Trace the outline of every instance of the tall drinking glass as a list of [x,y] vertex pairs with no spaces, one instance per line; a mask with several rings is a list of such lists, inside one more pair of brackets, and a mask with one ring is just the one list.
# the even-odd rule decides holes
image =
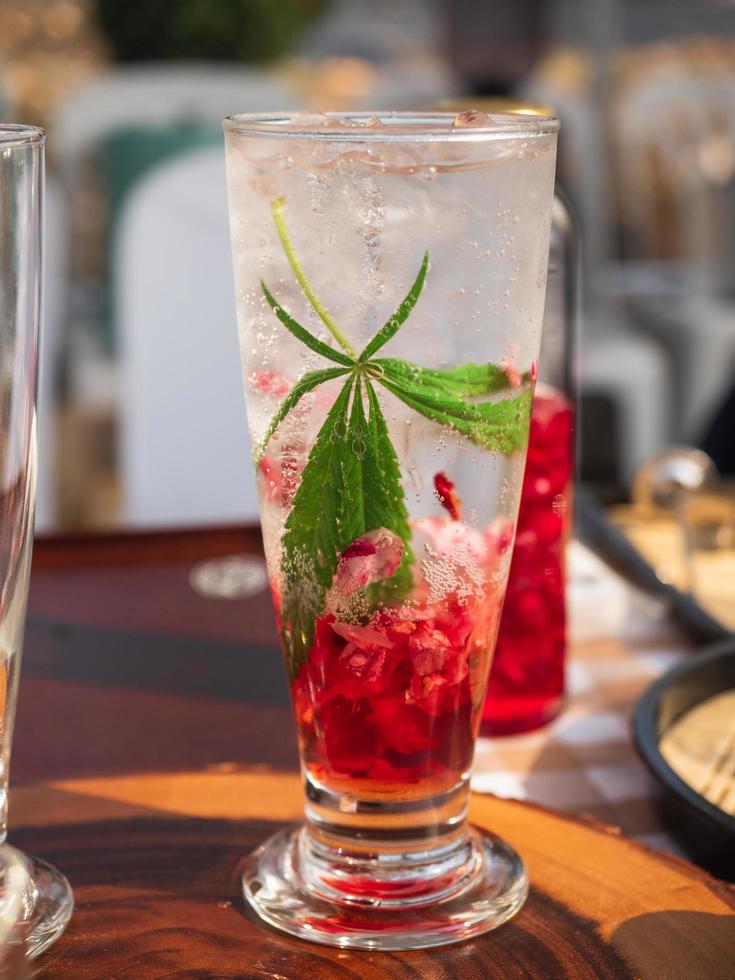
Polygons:
[[[40,859],[24,856],[6,845],[8,774],[24,626],[33,529],[36,468],[36,394],[38,338],[41,285],[41,213],[43,189],[44,131],[28,126],[0,125],[0,904],[4,908],[19,908],[10,893],[21,879],[28,883],[21,903],[26,929],[27,955],[37,955],[60,935],[72,913],[73,897],[66,878]],[[26,862],[27,876],[17,874],[19,862]]]
[[245,897],[264,919],[287,932],[330,945],[381,949],[417,948],[454,942],[498,926],[521,908],[528,886],[521,860],[507,844],[467,826],[469,776],[509,565],[527,444],[547,271],[557,123],[552,118],[469,114],[236,116],[225,122],[232,239],[244,378],[259,490],[266,559],[297,725],[306,795],[304,827],[272,836],[245,864]]

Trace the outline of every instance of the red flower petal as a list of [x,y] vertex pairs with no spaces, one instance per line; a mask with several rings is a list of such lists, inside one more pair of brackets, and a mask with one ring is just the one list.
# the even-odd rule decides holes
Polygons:
[[453,520],[457,521],[461,520],[462,514],[462,503],[456,491],[455,484],[442,472],[438,472],[434,478],[434,485],[440,503],[448,512]]

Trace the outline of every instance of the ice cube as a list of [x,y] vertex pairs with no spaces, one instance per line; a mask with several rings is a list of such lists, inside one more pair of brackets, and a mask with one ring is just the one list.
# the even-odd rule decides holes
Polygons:
[[396,571],[402,559],[404,548],[402,539],[386,528],[379,528],[359,537],[348,546],[340,557],[334,585],[338,591],[347,595],[366,588],[370,584],[388,578]]
[[478,110],[470,109],[461,112],[455,117],[452,124],[454,128],[479,127],[487,125],[488,119],[488,115]]

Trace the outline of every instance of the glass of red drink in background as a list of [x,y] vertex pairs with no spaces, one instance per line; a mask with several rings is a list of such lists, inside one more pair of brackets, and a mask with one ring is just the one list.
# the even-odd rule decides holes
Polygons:
[[574,390],[573,367],[577,253],[571,215],[558,194],[554,202],[545,313],[539,368],[540,379],[535,392],[524,481],[522,490],[512,562],[483,713],[483,733],[495,735],[512,734],[537,728],[551,721],[561,710],[564,697],[566,645],[565,546],[572,533],[574,458]]
[[564,693],[564,670],[566,647],[565,573],[564,549],[571,529],[573,457],[573,407],[563,393],[539,384],[534,398],[528,452],[513,554],[506,595],[483,714],[483,730],[493,734],[511,734],[539,727],[554,718],[561,710]]

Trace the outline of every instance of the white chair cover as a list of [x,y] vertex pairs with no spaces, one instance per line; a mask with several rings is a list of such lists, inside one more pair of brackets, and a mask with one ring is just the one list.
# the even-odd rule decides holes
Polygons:
[[240,369],[229,236],[223,149],[212,147],[163,164],[142,179],[130,195],[121,217],[114,256],[116,312],[122,371],[120,407],[123,520],[136,525],[163,525],[256,520],[258,512]]

